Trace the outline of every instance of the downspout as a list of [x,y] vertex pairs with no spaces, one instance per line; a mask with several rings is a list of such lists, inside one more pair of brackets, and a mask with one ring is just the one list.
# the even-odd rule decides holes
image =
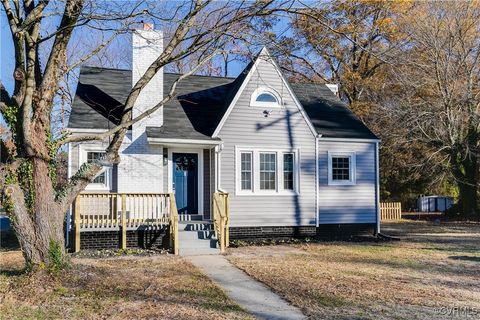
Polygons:
[[376,171],[376,207],[377,215],[376,232],[377,236],[381,232],[380,227],[380,186],[379,165],[379,141],[375,142],[375,151]]
[[214,147],[214,153],[215,171],[214,188],[214,192],[217,192],[218,190],[218,174],[219,170],[218,159],[218,145]]
[[223,143],[216,147],[218,151],[217,153],[216,151],[217,161],[217,173],[216,178],[217,182],[217,186],[216,190],[220,192],[227,192],[227,191],[222,189],[221,184],[221,153],[223,149]]
[[220,176],[221,168],[221,154],[220,154],[223,148],[223,144],[215,146],[215,191],[221,191],[221,180]]

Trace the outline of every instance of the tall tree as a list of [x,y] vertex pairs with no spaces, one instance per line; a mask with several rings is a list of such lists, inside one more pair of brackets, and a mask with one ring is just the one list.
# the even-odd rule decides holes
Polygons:
[[324,2],[315,7],[307,7],[293,15],[292,24],[294,28],[295,38],[284,39],[290,56],[289,61],[285,61],[284,67],[298,75],[300,72],[304,79],[339,84],[340,95],[358,115],[365,116],[373,105],[372,98],[382,85],[384,76],[383,67],[392,61],[404,42],[403,36],[396,27],[395,18],[411,6],[410,2],[381,1],[341,0]]
[[[14,86],[12,95],[1,85],[0,113],[7,123],[15,147],[10,153],[11,161],[0,166],[0,192],[5,209],[10,216],[25,258],[29,265],[51,264],[58,260],[54,256],[66,259],[64,248],[63,223],[66,212],[70,204],[102,168],[101,163],[95,162],[83,165],[64,186],[55,185],[55,165],[59,148],[69,142],[74,142],[110,139],[105,161],[114,164],[120,162],[119,149],[130,125],[143,119],[160,108],[173,97],[176,84],[194,72],[204,63],[216,54],[233,38],[241,38],[245,22],[258,16],[271,14],[273,1],[251,2],[219,2],[204,0],[160,3],[156,1],[119,2],[84,0],[49,1],[45,0],[1,0],[3,11],[10,28],[14,49],[15,69],[13,74]],[[68,48],[77,32],[83,28],[90,30],[102,29],[111,32],[112,36],[129,31],[131,24],[141,17],[174,25],[172,34],[167,40],[163,51],[132,88],[123,107],[123,116],[119,125],[104,133],[75,136],[63,135],[55,138],[51,133],[52,111],[62,82],[69,71],[99,52],[103,44],[75,62],[69,61]],[[132,119],[132,109],[141,91],[161,68],[195,54],[198,58],[196,65],[178,79],[160,103]],[[43,61],[39,52],[44,52],[46,57]]]
[[397,138],[397,143],[409,144],[413,141],[422,145],[425,156],[419,167],[446,173],[446,177],[454,180],[458,187],[460,211],[464,215],[478,218],[480,130],[480,1],[462,1],[460,2],[427,2],[418,4],[413,17],[407,17],[401,27],[408,35],[412,44],[405,49],[401,63],[392,68],[391,81],[398,94],[392,95],[390,100],[396,107],[389,110],[395,114],[394,123],[407,129],[408,134]]

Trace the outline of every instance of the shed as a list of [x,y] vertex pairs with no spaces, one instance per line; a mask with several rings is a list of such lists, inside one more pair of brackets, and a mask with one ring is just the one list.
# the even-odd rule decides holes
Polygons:
[[450,208],[453,204],[453,198],[448,196],[436,195],[430,196],[420,196],[417,201],[417,210],[420,212],[444,212]]

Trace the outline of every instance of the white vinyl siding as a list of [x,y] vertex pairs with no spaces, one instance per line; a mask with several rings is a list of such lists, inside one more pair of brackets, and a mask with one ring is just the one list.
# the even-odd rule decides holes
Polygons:
[[[230,225],[234,227],[239,226],[314,226],[316,222],[315,179],[315,137],[309,127],[274,67],[271,63],[261,60],[259,64],[224,124],[218,135],[224,144],[220,154],[220,188],[230,193]],[[244,192],[240,188],[240,152],[277,152],[277,184],[280,190],[258,190]],[[267,118],[263,112],[266,108],[250,107],[251,97],[256,89],[269,86],[281,95],[282,103],[281,108],[272,108]],[[295,190],[283,190],[283,170],[279,167],[283,166],[283,153],[295,153],[295,167],[298,167],[297,180],[294,186]],[[253,159],[253,181],[260,181],[255,175],[259,164],[254,154]]]
[[[319,170],[319,224],[366,223],[376,223],[376,175],[375,152],[375,143],[371,142],[339,141],[324,141],[320,138],[318,144]],[[355,164],[352,163],[353,178],[355,178],[355,184],[349,183],[333,184],[329,176],[329,159],[336,155],[346,157],[353,157]]]

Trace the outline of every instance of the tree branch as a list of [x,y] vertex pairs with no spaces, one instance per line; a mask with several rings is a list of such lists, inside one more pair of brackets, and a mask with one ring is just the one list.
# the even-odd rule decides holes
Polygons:
[[173,82],[167,95],[155,106],[149,109],[136,117],[117,126],[105,132],[98,134],[82,135],[65,137],[60,139],[56,141],[56,147],[59,148],[63,145],[74,142],[95,141],[99,141],[104,140],[121,130],[127,128],[141,120],[149,116],[165,105],[167,103],[173,98],[177,86],[181,81],[197,72],[205,63],[211,59],[216,55],[220,54],[220,51],[216,51],[205,58],[192,69],[188,72],[181,75]]

